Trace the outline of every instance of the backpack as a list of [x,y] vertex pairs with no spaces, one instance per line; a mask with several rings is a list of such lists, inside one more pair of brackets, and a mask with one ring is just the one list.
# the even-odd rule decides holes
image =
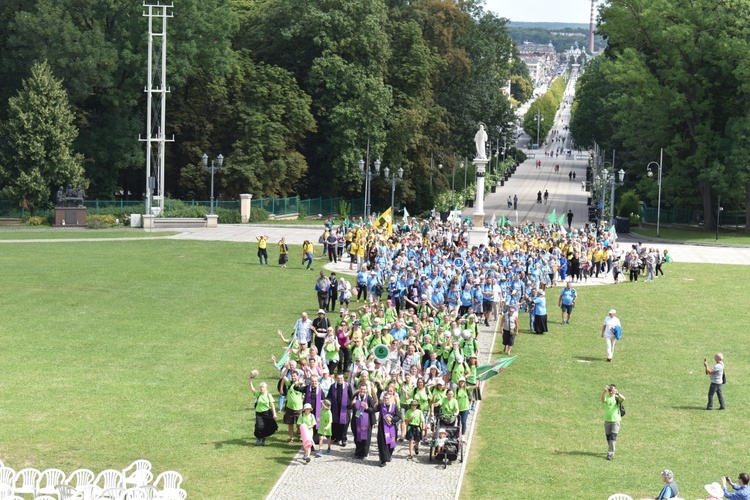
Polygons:
[[617,397],[619,408],[621,418],[622,416],[623,418],[626,414],[626,410],[624,405],[622,401],[618,398]]

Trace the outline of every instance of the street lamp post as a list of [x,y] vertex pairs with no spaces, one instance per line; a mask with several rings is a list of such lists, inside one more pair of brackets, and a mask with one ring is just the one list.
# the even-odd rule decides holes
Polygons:
[[[624,180],[625,172],[622,168],[617,173],[618,177],[616,179],[613,171],[613,173],[610,180],[611,184],[610,207],[610,225],[614,224],[614,209],[615,193],[615,189],[623,184]],[[617,182],[619,178],[619,183]]]
[[214,159],[211,159],[211,163],[208,167],[208,155],[204,153],[202,156],[202,165],[204,169],[210,172],[211,176],[210,195],[210,215],[214,215],[214,177],[215,173],[223,167],[224,158],[220,153],[216,159],[216,164],[214,163]]
[[455,210],[455,180],[456,164],[455,159],[453,163],[452,179],[452,183],[451,202],[451,210]]
[[656,164],[658,168],[658,193],[657,216],[657,230],[656,234],[658,239],[660,236],[660,211],[661,201],[662,179],[663,155],[663,148],[660,148],[660,159],[658,163],[651,161],[647,166],[648,177],[652,177],[653,173],[651,169],[651,164]]
[[540,142],[539,144],[540,136],[540,125],[541,121],[544,121],[544,117],[542,116],[540,111],[538,111],[536,115],[537,127],[537,140],[536,142],[538,150],[540,147]]
[[390,180],[392,185],[391,188],[391,203],[392,211],[394,206],[395,200],[395,190],[396,184],[402,181],[404,172],[403,168],[399,168],[397,173],[394,171],[391,176],[390,168],[386,167],[384,169],[384,173],[386,180]]
[[379,175],[381,163],[380,159],[375,160],[374,165],[374,172],[369,164],[369,147],[368,150],[368,161],[366,164],[365,160],[360,159],[358,162],[360,173],[365,179],[365,221],[369,217],[371,205],[371,181],[373,177]]

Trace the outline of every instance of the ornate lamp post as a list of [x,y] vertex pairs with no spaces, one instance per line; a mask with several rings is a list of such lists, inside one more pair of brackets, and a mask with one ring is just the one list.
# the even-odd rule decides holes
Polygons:
[[395,190],[396,184],[402,182],[403,178],[404,169],[399,167],[398,172],[393,171],[392,176],[389,167],[384,167],[384,173],[386,180],[391,180],[391,207],[394,207],[395,199]]
[[368,161],[360,159],[358,163],[360,174],[365,178],[365,221],[369,217],[371,206],[371,182],[373,177],[379,175],[381,163],[380,159],[375,160],[374,165],[374,172],[369,163],[369,147],[368,150]]
[[652,163],[658,167],[658,194],[657,217],[657,227],[656,234],[658,239],[660,236],[660,211],[661,201],[662,179],[663,153],[663,148],[660,148],[660,159],[658,163],[653,161],[647,164],[647,171],[649,177],[653,177],[653,172],[651,168]]
[[217,156],[215,164],[214,159],[211,159],[211,163],[208,167],[208,155],[204,153],[202,156],[202,165],[204,169],[210,172],[211,176],[210,199],[210,215],[214,215],[214,176],[216,172],[220,170],[223,166],[224,157],[220,154]]

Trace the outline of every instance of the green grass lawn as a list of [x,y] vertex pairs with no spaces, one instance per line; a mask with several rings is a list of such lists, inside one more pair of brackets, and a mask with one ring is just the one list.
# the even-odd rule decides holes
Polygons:
[[[277,433],[265,448],[254,448],[252,399],[246,383],[250,369],[259,368],[262,380],[275,381],[269,358],[284,349],[274,331],[281,326],[287,334],[301,311],[318,309],[312,284],[317,274],[302,270],[296,257],[287,269],[257,266],[254,244],[161,240],[44,245],[6,243],[2,247],[3,320],[1,326],[3,380],[0,390],[0,458],[10,467],[121,469],[137,458],[151,459],[156,473],[169,469],[181,472],[191,499],[250,499],[267,495],[297,449],[284,444],[286,432]],[[746,349],[742,349],[750,268],[673,264],[666,267],[667,277],[654,283],[580,288],[581,298],[570,327],[554,324],[558,313],[550,306],[550,334],[543,336],[521,335],[514,353],[519,359],[487,387],[462,498],[528,498],[543,490],[555,498],[604,498],[619,490],[637,497],[658,492],[661,468],[672,468],[685,498],[703,496],[703,485],[725,475],[736,476],[746,465],[741,431],[747,409],[739,390],[750,371]],[[600,394],[607,383],[616,383],[629,400],[615,462],[606,462]],[[720,350],[727,354],[727,412],[703,412],[709,379],[702,373],[702,360]],[[604,363],[604,345],[598,331],[608,308],[615,307],[625,326],[612,364]]]
[[[675,229],[662,227],[660,230],[660,238],[666,240],[672,240],[688,242],[745,245],[750,245],[750,233],[744,233],[742,230],[738,231],[732,231],[720,230],[718,241],[715,232],[710,232],[700,229]],[[632,231],[645,237],[657,239],[655,227],[634,227]]]
[[275,332],[280,326],[288,332],[301,311],[318,309],[313,289],[315,274],[302,270],[295,258],[290,269],[255,265],[255,246],[234,243],[144,240],[119,242],[83,242],[67,245],[5,244],[0,259],[3,271],[3,320],[0,332],[3,348],[3,381],[0,392],[0,458],[14,469],[59,467],[69,473],[80,466],[98,471],[111,467],[121,470],[137,457],[152,460],[156,473],[169,469],[182,472],[191,498],[256,498],[267,494],[296,450],[282,443],[285,434],[278,433],[267,448],[253,447],[254,414],[246,377],[256,367],[267,381],[274,378],[269,357],[284,350]]
[[[487,389],[462,498],[528,499],[533,491],[550,491],[554,498],[606,499],[611,493],[624,492],[635,498],[658,495],[661,485],[660,471],[665,468],[674,470],[682,498],[705,498],[704,485],[727,475],[733,477],[747,469],[743,430],[748,408],[741,393],[750,372],[748,351],[744,347],[750,267],[699,265],[668,265],[666,278],[650,283],[619,284],[615,286],[579,288],[580,298],[571,325],[560,326],[559,309],[549,307],[550,333],[544,336],[521,334],[513,353],[519,357],[506,372],[491,380]],[[614,462],[605,461],[606,445],[603,428],[604,409],[600,399],[605,384],[615,383],[628,399]],[[728,383],[725,389],[728,411],[704,412],[709,381],[701,362],[719,351],[725,354]],[[600,337],[602,322],[609,308],[616,308],[623,324],[623,340],[618,342],[613,363],[607,363],[604,342]],[[556,303],[557,292],[550,293],[547,301]],[[496,344],[496,355],[501,355],[502,347]]]
[[57,239],[79,239],[102,238],[110,239],[123,238],[147,238],[171,236],[180,233],[177,231],[144,231],[143,229],[135,228],[99,229],[73,228],[67,229],[63,228],[41,227],[15,227],[7,226],[5,227],[0,227],[0,240]]

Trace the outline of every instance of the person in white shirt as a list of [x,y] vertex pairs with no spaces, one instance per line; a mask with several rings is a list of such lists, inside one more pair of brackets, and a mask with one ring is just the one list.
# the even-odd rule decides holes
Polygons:
[[602,338],[604,338],[606,342],[607,356],[607,362],[611,362],[614,354],[616,340],[615,333],[615,327],[621,327],[620,319],[616,317],[616,309],[611,309],[604,321],[601,333]]

